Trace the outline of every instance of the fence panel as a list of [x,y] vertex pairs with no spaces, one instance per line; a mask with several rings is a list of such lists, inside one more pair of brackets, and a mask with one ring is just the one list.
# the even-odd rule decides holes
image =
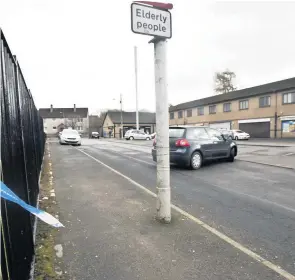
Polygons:
[[[20,68],[15,58],[12,54],[6,41],[2,31],[0,29],[0,46],[1,66],[0,70],[1,96],[1,180],[24,201],[32,205],[36,205],[39,189],[38,180],[41,167],[44,149],[44,138],[43,125],[26,84]],[[28,212],[17,205],[2,199],[1,202],[1,270],[3,279],[10,279],[17,280],[29,279],[34,253],[33,229],[35,219]]]

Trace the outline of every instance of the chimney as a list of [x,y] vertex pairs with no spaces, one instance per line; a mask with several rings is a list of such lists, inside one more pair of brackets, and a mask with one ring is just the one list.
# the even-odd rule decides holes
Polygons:
[[76,104],[74,104],[74,112],[76,112]]
[[50,107],[50,111],[52,114],[53,110],[53,105],[51,103]]

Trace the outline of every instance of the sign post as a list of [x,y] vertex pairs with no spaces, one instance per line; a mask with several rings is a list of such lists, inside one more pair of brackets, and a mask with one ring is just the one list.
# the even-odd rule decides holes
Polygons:
[[145,1],[138,1],[131,4],[131,13],[132,17],[131,28],[134,33],[153,36],[155,37],[149,42],[154,44],[155,85],[156,95],[156,121],[157,173],[157,219],[166,223],[170,223],[171,219],[171,200],[170,177],[170,168],[169,135],[169,122],[168,101],[167,88],[166,65],[166,49],[167,39],[172,37],[172,26],[171,13],[167,10],[173,8],[172,4],[168,4]]

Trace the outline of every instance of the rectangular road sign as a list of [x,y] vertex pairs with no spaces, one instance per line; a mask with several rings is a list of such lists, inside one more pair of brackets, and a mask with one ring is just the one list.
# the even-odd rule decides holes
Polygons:
[[162,37],[167,38],[172,38],[172,23],[171,14],[169,11],[149,6],[143,5],[136,3],[131,3],[131,30],[135,33],[146,35]]

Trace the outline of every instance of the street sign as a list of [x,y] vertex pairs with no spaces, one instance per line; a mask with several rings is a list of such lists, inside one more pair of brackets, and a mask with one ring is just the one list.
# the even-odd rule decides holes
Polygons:
[[149,6],[143,5],[136,3],[131,3],[131,28],[134,33],[140,34],[160,37],[165,38],[172,38],[172,26],[171,13],[167,10],[165,10]]
[[[162,3],[142,0],[131,3],[131,28],[134,33],[153,36],[155,37],[148,42],[154,44],[155,83],[156,99],[156,111],[157,157],[157,181],[156,185],[157,191],[157,201],[156,205],[157,213],[157,219],[165,223],[171,223],[171,199],[170,176],[170,169],[169,136],[169,125],[167,84],[166,65],[166,49],[167,39],[172,37],[172,25],[171,14],[168,10],[173,8],[172,3]],[[136,95],[136,101],[137,99],[137,49],[135,46],[135,73]],[[143,4],[138,4],[139,2]]]

